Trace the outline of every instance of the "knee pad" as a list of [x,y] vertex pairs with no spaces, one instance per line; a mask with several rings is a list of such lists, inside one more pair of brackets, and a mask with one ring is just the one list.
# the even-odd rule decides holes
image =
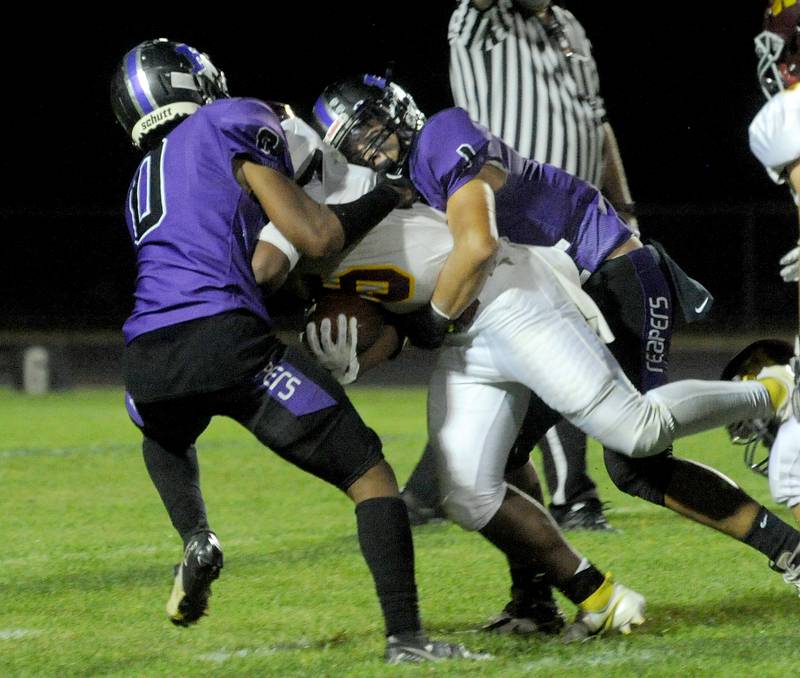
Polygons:
[[506,487],[504,482],[498,490],[489,493],[479,494],[472,488],[448,488],[444,499],[442,503],[442,507],[449,519],[468,531],[476,531],[485,527],[498,511],[505,497]]
[[641,459],[661,453],[669,448],[674,437],[675,424],[670,410],[655,392],[649,392],[643,395],[646,409],[639,423],[637,435],[630,453],[631,457]]

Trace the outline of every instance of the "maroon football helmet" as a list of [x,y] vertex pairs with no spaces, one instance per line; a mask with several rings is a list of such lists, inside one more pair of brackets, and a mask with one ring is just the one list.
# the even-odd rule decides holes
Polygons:
[[800,46],[798,42],[798,23],[800,19],[800,0],[768,0],[762,31],[755,37],[755,50],[758,61],[757,72],[760,84],[766,97],[770,98],[782,90],[800,82]]

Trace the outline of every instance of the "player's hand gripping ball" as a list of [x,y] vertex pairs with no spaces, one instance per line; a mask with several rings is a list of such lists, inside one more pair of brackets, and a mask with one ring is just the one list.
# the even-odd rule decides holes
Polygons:
[[329,370],[334,377],[342,384],[352,383],[358,377],[359,367],[358,355],[374,344],[380,335],[383,325],[383,315],[379,306],[353,295],[338,293],[329,293],[318,299],[308,316],[304,339],[310,349],[322,366]]
[[331,324],[330,337],[332,342],[337,343],[339,331],[338,315],[343,314],[348,320],[353,317],[356,319],[357,336],[356,353],[360,354],[374,344],[381,334],[384,322],[382,309],[380,305],[353,294],[336,291],[325,291],[317,300],[307,318],[307,322],[315,324],[319,336],[320,324],[323,319],[328,318]]

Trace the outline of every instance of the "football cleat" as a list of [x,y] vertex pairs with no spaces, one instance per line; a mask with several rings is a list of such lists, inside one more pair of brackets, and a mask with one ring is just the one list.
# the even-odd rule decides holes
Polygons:
[[512,599],[501,612],[482,627],[482,631],[500,634],[529,635],[535,633],[554,635],[560,633],[565,624],[565,619],[553,597],[552,590],[550,586],[542,582],[535,582],[531,590],[522,592],[512,589]]
[[772,569],[781,573],[785,582],[795,587],[800,591],[800,543],[792,552],[787,551],[780,555],[778,559],[769,565]]
[[757,375],[756,379],[760,381],[766,378],[772,379],[780,383],[783,387],[784,391],[782,397],[775,407],[775,420],[780,424],[788,420],[792,415],[792,396],[795,385],[795,377],[792,368],[787,364],[776,364],[763,367]]
[[388,636],[384,658],[387,664],[437,662],[452,659],[485,660],[493,659],[492,655],[485,653],[471,652],[462,645],[430,640],[422,633],[405,635]]
[[190,539],[185,549],[183,560],[174,567],[175,574],[172,592],[166,606],[167,613],[171,621],[176,625],[185,627],[197,622],[206,612],[211,584],[218,577],[223,564],[223,553],[216,535],[209,530],[197,534]]
[[580,609],[575,621],[564,633],[563,638],[564,642],[570,642],[616,631],[628,635],[634,626],[641,625],[645,620],[644,616],[646,601],[642,595],[620,584],[614,583],[610,572],[600,588],[585,601],[579,605]]
[[592,498],[578,502],[568,506],[550,506],[550,512],[552,516],[562,530],[584,530],[616,532],[615,528],[611,526],[603,512],[603,506],[599,499]]

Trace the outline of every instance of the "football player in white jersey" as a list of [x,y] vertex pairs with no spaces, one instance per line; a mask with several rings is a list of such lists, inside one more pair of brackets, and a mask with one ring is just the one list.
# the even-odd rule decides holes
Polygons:
[[[315,125],[351,162],[376,169],[401,168],[427,203],[446,212],[448,224],[454,231],[496,222],[497,230],[515,242],[564,248],[586,279],[584,289],[604,312],[616,336],[609,348],[624,374],[644,393],[666,383],[666,367],[671,331],[676,321],[690,322],[708,310],[710,296],[654,244],[642,246],[594,187],[559,169],[521,156],[458,108],[443,109],[426,120],[408,93],[388,79],[362,73],[326,87],[314,106]],[[673,454],[671,446],[639,458],[605,444],[604,461],[611,480],[621,490],[732,537],[765,554],[790,585],[800,584],[800,534],[712,468]],[[591,405],[582,373],[564,387],[559,379],[573,376],[563,367],[576,357],[569,351],[549,363],[550,393],[542,393],[542,382],[532,388],[541,398],[533,398],[506,468],[524,468],[533,442],[543,434],[542,421],[552,422],[552,411]],[[444,339],[441,315],[458,318],[457,309],[437,287],[430,304],[417,315],[422,321],[423,332],[412,323],[408,338],[419,346],[433,347]],[[512,598],[501,614],[510,625],[527,616],[526,594],[537,573],[518,562],[512,564]],[[492,367],[502,369],[520,339],[493,341],[493,346],[504,346]],[[782,373],[788,394],[795,378],[786,364]],[[514,382],[531,373],[509,370],[508,382]],[[569,398],[571,387],[578,391],[573,400],[558,403],[549,396]],[[519,333],[529,352],[534,345],[527,334]],[[545,340],[558,342],[557,331]],[[543,413],[542,400],[553,407]]]
[[[476,250],[469,251],[470,234],[448,225],[444,214],[418,203],[411,209],[397,210],[343,257],[331,262],[324,272],[326,283],[373,297],[391,309],[429,320],[431,301],[440,299],[458,314],[478,299],[477,313],[447,338],[431,381],[429,400],[429,432],[437,450],[447,513],[466,529],[478,530],[515,562],[536,563],[548,578],[581,608],[582,623],[595,633],[600,612],[585,607],[599,602],[580,597],[594,588],[605,590],[600,608],[612,597],[627,601],[625,616],[611,620],[614,627],[624,629],[641,619],[643,600],[623,587],[605,582],[569,547],[536,498],[541,496],[527,466],[512,479],[505,476],[506,462],[532,390],[541,398],[543,427],[559,411],[591,435],[633,457],[657,454],[674,438],[735,420],[771,415],[768,393],[756,383],[679,382],[639,395],[587,323],[588,319],[602,329],[603,320],[592,300],[580,290],[576,267],[563,251],[497,242],[491,223],[482,224]],[[333,172],[324,167],[306,189],[332,202],[346,199],[348,189],[363,193],[376,178],[367,168],[344,165],[321,144],[297,142],[296,147],[315,148],[333,160]],[[472,276],[466,288],[447,279],[465,265]],[[276,232],[268,226],[261,236],[278,244]],[[572,588],[576,574],[583,574],[582,593]],[[359,361],[354,350],[342,352],[348,361]],[[294,165],[303,168],[307,161],[293,158]],[[304,126],[298,121],[291,123],[297,133]],[[296,261],[289,246],[286,260]],[[494,243],[487,256],[486,241]],[[344,183],[337,171],[348,174]]]
[[[755,117],[749,128],[750,148],[775,183],[788,185],[796,204],[800,205],[800,27],[800,3],[790,0],[768,3],[762,32],[755,37],[758,79],[767,101]],[[745,443],[750,455],[761,442],[769,448],[769,458],[761,464],[749,464],[757,470],[768,471],[772,496],[776,502],[787,504],[800,524],[800,424],[793,416],[776,431],[754,430],[733,436],[735,441]],[[798,260],[800,256],[800,244],[780,259],[780,274],[784,281],[798,283]],[[795,412],[800,412],[799,403],[795,403]],[[795,354],[800,346],[796,344]]]

